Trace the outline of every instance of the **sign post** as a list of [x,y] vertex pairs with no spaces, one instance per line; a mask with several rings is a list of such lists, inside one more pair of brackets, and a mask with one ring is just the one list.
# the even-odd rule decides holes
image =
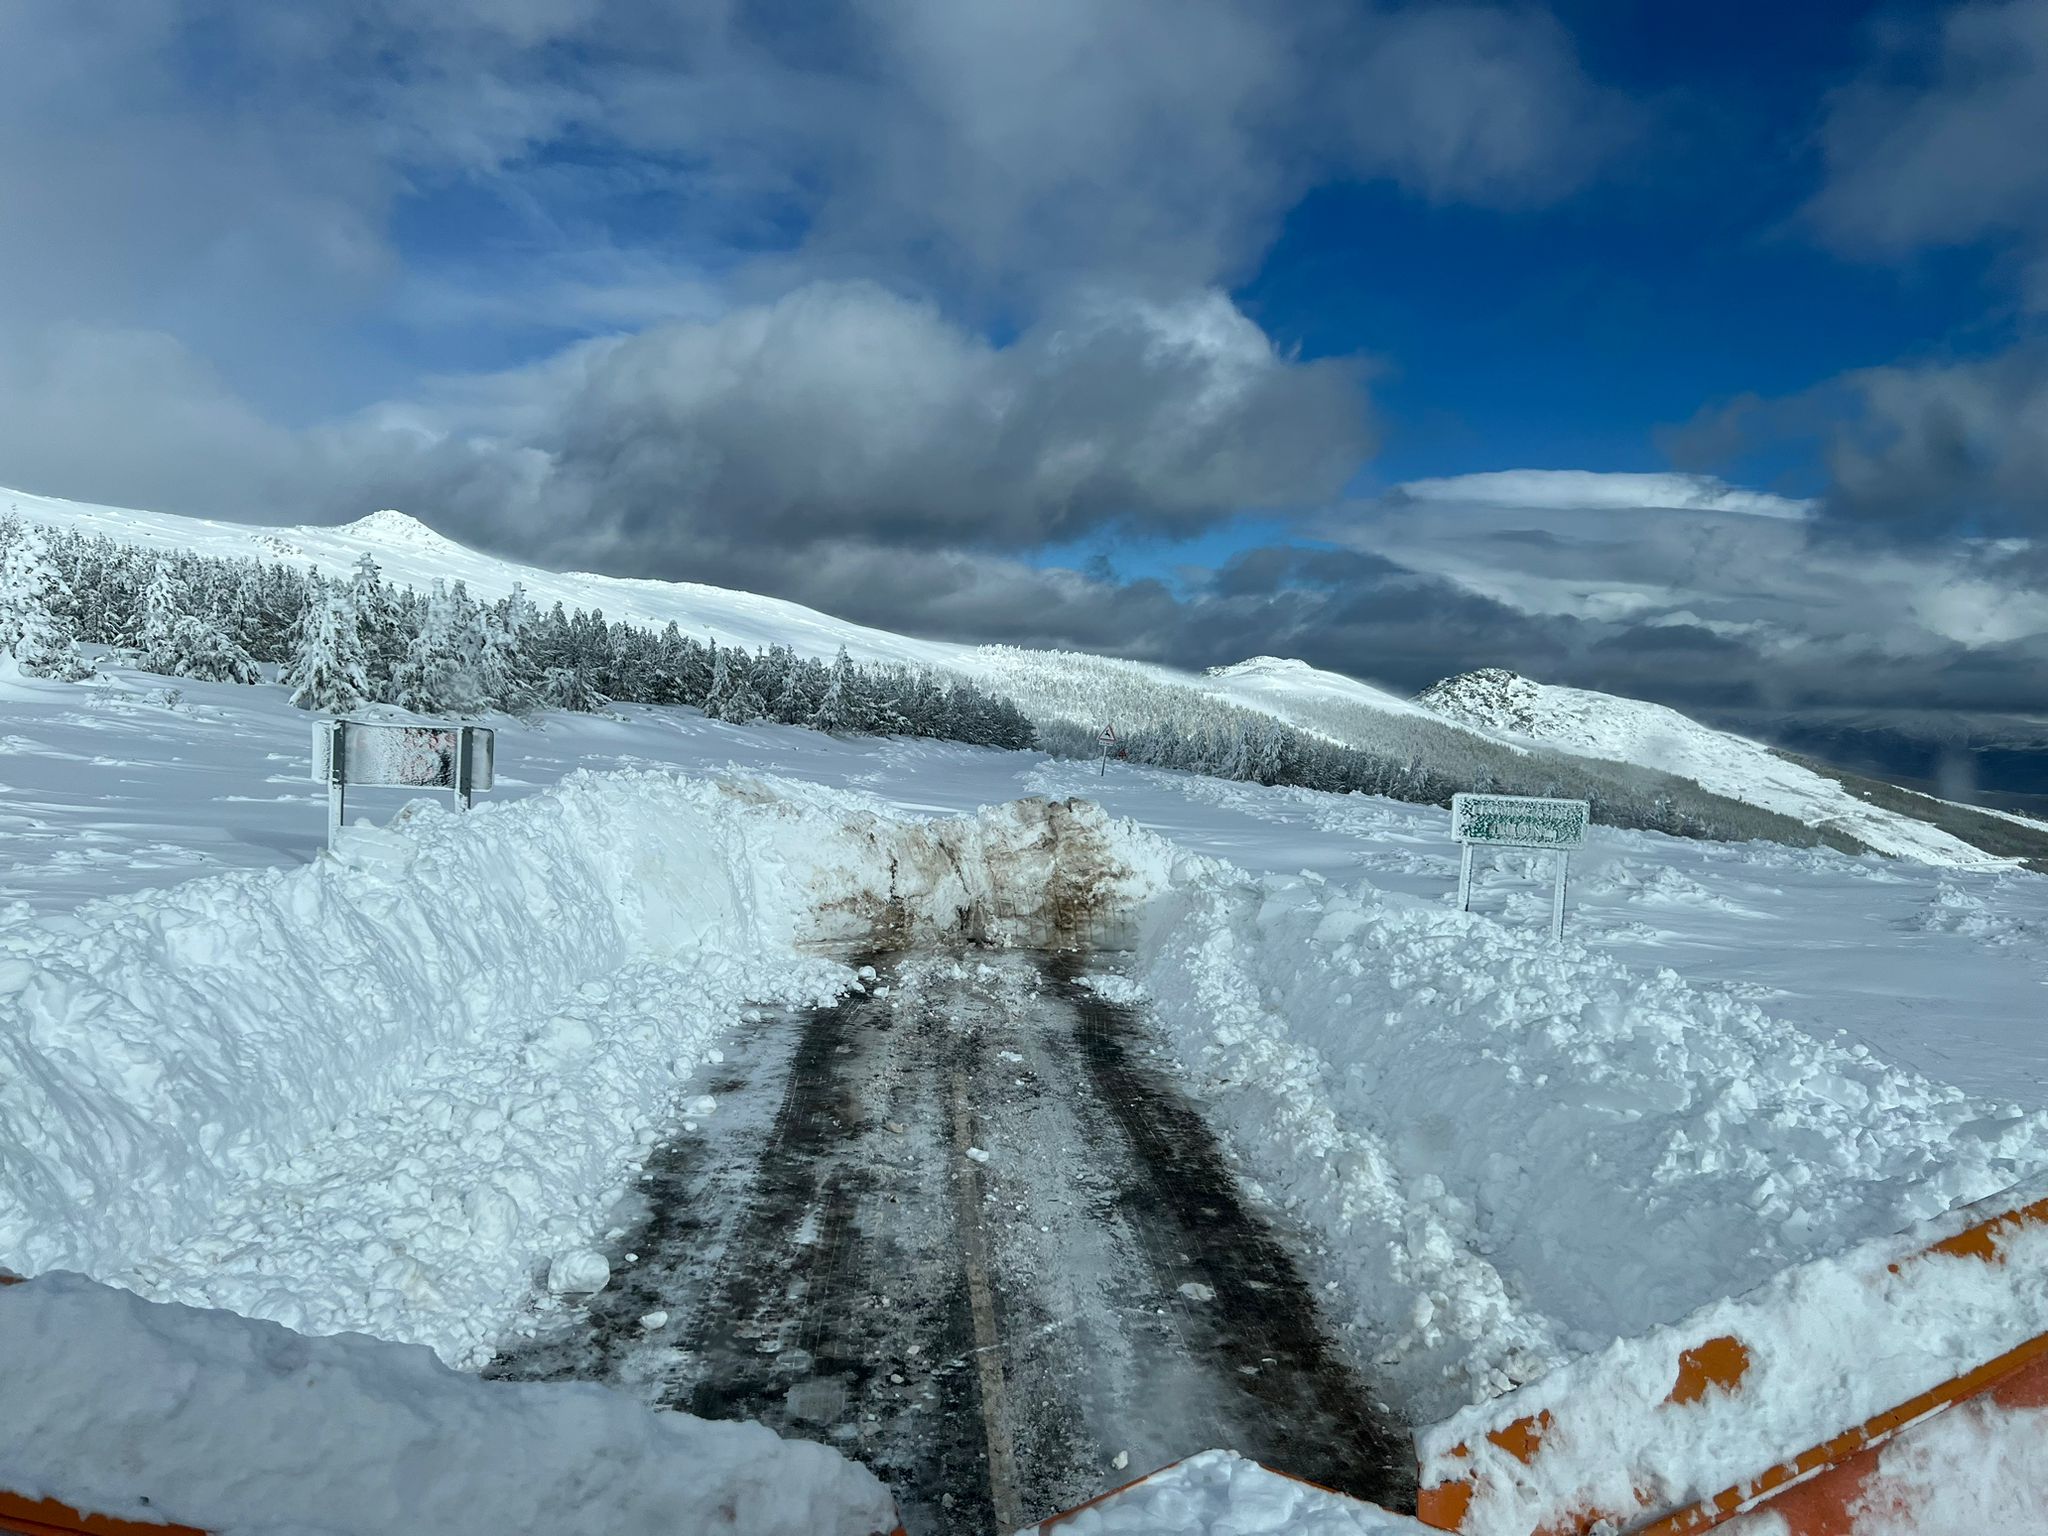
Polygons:
[[404,725],[334,719],[315,723],[312,734],[312,778],[328,785],[328,839],[330,850],[343,825],[347,785],[448,788],[458,806],[466,811],[471,808],[474,791],[491,789],[494,775],[494,731],[470,725]]
[[1591,809],[1587,801],[1460,792],[1452,796],[1452,836],[1462,845],[1458,893],[1460,911],[1469,911],[1474,850],[1476,846],[1509,847],[1557,853],[1552,903],[1551,934],[1554,942],[1562,939],[1570,851],[1583,847]]
[[1105,724],[1098,738],[1102,748],[1098,777],[1106,777],[1106,765],[1110,751],[1116,745],[1118,738],[1113,726]]

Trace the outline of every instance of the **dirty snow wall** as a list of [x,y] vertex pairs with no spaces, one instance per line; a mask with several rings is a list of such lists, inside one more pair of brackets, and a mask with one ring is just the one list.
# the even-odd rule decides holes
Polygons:
[[462,817],[421,802],[389,828],[349,828],[335,856],[295,870],[230,875],[88,904],[68,916],[0,928],[0,1263],[24,1273],[73,1268],[164,1298],[228,1307],[318,1333],[352,1327],[434,1346],[453,1362],[480,1360],[548,1253],[588,1238],[671,1110],[676,1089],[746,1004],[822,1000],[846,984],[845,968],[799,951],[802,942],[967,929],[1002,937],[1133,899],[1148,882],[1115,848],[1149,845],[1093,808],[1034,800],[932,823],[889,818],[862,796],[794,782],[629,773],[573,776],[557,790]]

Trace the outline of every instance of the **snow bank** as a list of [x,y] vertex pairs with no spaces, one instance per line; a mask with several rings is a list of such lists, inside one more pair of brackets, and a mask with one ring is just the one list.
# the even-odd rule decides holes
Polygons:
[[1142,974],[1184,1062],[1205,1085],[1250,1174],[1327,1245],[1316,1261],[1347,1298],[1360,1339],[1397,1407],[1424,1423],[1806,1260],[1996,1192],[2048,1163],[2048,1116],[2017,1113],[1884,1064],[1862,1047],[1813,1039],[1726,993],[1696,990],[1670,971],[1634,972],[1576,943],[1559,947],[1433,903],[1307,877],[1250,881],[1190,860],[1144,936]]
[[540,1269],[563,1251],[585,1248],[669,1112],[676,1089],[747,1003],[816,1001],[838,991],[847,973],[800,945],[965,931],[1001,936],[1062,932],[1135,898],[1150,882],[1118,849],[1143,859],[1146,840],[1088,807],[1033,800],[942,821],[890,819],[867,797],[795,782],[629,773],[573,776],[557,790],[462,817],[420,801],[389,828],[351,827],[334,856],[296,870],[235,874],[88,904],[65,917],[0,925],[0,1263],[25,1273],[74,1268],[155,1296],[221,1306],[321,1333],[350,1327],[433,1346],[455,1363],[480,1360]]
[[[1423,1487],[1470,1478],[1477,1489],[1460,1528],[1477,1536],[1520,1536],[1578,1511],[1596,1510],[1629,1520],[1707,1500],[2048,1332],[2048,1229],[2037,1223],[2007,1229],[1996,1239],[1998,1260],[1929,1249],[1968,1226],[2048,1198],[2048,1181],[2037,1181],[1972,1212],[1961,1212],[1781,1273],[1745,1295],[1715,1302],[1674,1325],[1616,1343],[1498,1401],[1469,1409],[1417,1436]],[[1950,1411],[1886,1448],[1880,1473],[1902,1494],[1957,1486],[1995,1501],[2045,1486],[2039,1478],[2002,1483],[1987,1474],[1990,1448],[2042,1415],[1975,1405]],[[1673,1400],[1682,1359],[1708,1340],[1738,1339],[1746,1353],[1733,1377],[1688,1399]],[[1488,1436],[1523,1418],[1542,1421],[1528,1461]],[[1988,1527],[1922,1515],[1913,1530],[2018,1529],[1995,1521]],[[1878,1510],[1893,1502],[1869,1486],[1865,1500]]]
[[891,1498],[874,1475],[825,1446],[781,1439],[759,1424],[718,1423],[648,1409],[622,1394],[591,1385],[487,1383],[444,1367],[428,1350],[351,1335],[315,1339],[233,1314],[151,1303],[71,1274],[56,1274],[0,1290],[0,1394],[15,1410],[0,1416],[0,1488],[122,1518],[190,1524],[224,1536],[294,1531],[336,1536],[424,1529],[455,1536],[550,1530],[705,1536],[877,1536],[896,1524]]
[[[1416,1521],[1280,1475],[1228,1450],[1211,1450],[1188,1458],[1058,1522],[1058,1536],[1424,1536],[1429,1529]],[[1034,1536],[1040,1527],[1033,1527],[1018,1536]]]

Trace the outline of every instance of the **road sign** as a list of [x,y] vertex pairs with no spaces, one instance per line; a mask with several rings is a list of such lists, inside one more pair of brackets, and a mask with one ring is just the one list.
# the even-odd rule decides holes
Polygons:
[[469,725],[415,725],[323,719],[312,726],[312,778],[329,786],[329,847],[342,824],[347,785],[437,788],[451,789],[458,804],[468,810],[474,791],[491,789],[494,771],[494,731]]
[[1590,814],[1588,801],[1463,792],[1454,794],[1452,804],[1452,836],[1462,845],[1458,893],[1460,909],[1469,911],[1474,846],[1510,847],[1555,852],[1557,857],[1553,895],[1551,928],[1553,939],[1561,942],[1570,850],[1584,846]]
[[1491,794],[1459,793],[1452,796],[1453,838],[1461,842],[1535,849],[1576,849],[1584,845],[1589,816],[1588,801]]
[[1106,765],[1110,750],[1119,741],[1113,725],[1104,725],[1097,739],[1103,748],[1099,766],[1099,777],[1106,776]]

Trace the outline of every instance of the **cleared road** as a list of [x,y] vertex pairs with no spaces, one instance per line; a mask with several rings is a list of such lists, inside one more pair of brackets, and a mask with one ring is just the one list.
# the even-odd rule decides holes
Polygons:
[[871,989],[826,1009],[766,1015],[733,1037],[724,1061],[690,1089],[717,1097],[717,1113],[679,1129],[648,1163],[632,1228],[615,1247],[612,1285],[535,1338],[508,1347],[488,1373],[516,1379],[600,1379],[703,1416],[748,1417],[847,1449],[892,1484],[913,1534],[1009,1532],[1175,1457],[1219,1445],[1394,1508],[1413,1507],[1409,1442],[1328,1336],[1281,1232],[1243,1196],[1216,1141],[1155,1052],[1141,1011],[1111,1002],[1087,984],[1087,955],[993,952],[879,957]]

